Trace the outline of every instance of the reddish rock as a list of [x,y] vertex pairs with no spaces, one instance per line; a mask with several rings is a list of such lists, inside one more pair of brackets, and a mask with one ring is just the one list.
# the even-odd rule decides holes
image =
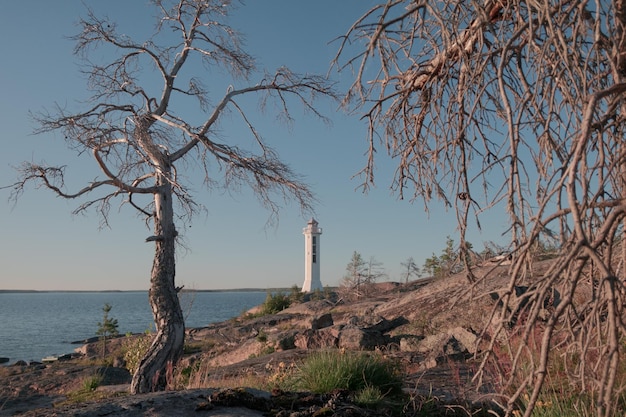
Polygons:
[[339,334],[338,328],[332,327],[318,330],[307,329],[295,336],[294,345],[301,349],[317,349],[334,348],[338,346]]

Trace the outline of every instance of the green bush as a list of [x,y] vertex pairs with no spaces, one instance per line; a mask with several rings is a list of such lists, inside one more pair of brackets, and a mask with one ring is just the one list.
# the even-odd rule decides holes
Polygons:
[[153,340],[153,335],[147,334],[134,338],[130,338],[125,341],[123,345],[125,363],[127,368],[131,374],[134,374],[138,368],[142,359],[147,352]]
[[302,303],[304,300],[305,295],[297,285],[293,285],[291,288],[291,291],[289,295],[289,300],[290,298],[291,303]]
[[266,343],[268,339],[267,336],[267,334],[262,330],[261,330],[256,337],[257,341],[261,342],[262,343]]
[[270,345],[263,347],[260,352],[260,356],[267,355],[271,354],[275,352],[275,348],[272,346],[268,346]]
[[354,394],[354,402],[358,405],[368,408],[374,408],[381,404],[385,396],[379,387],[367,386]]
[[278,341],[278,345],[281,350],[288,350],[296,348],[295,343],[295,337],[294,335],[290,335],[288,336],[283,338]]
[[88,392],[95,391],[101,384],[103,380],[103,376],[99,374],[94,375],[87,378],[83,381],[83,391]]
[[317,393],[327,393],[337,389],[345,389],[357,393],[362,390],[364,396],[370,396],[374,393],[379,393],[381,397],[401,393],[401,381],[396,364],[378,355],[360,352],[324,351],[311,354],[298,369],[294,378],[298,388]]
[[289,307],[291,303],[290,297],[282,293],[275,293],[277,294],[268,293],[266,298],[261,308],[261,314],[264,315],[275,314]]

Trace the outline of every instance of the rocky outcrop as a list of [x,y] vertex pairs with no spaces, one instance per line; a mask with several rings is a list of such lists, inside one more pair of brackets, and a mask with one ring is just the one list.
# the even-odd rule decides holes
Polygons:
[[316,349],[339,348],[351,350],[371,350],[385,346],[391,342],[391,337],[386,333],[408,322],[405,318],[399,317],[389,320],[379,316],[351,316],[341,324],[335,324],[332,313],[326,313],[315,317],[310,320],[308,328],[295,335],[295,347],[302,349]]
[[[405,383],[412,393],[430,395],[429,390],[436,386],[438,396],[456,397],[460,383],[453,380],[452,367],[472,372],[472,362],[464,363],[477,352],[479,339],[471,328],[481,328],[479,319],[487,317],[494,304],[487,294],[497,288],[492,280],[484,290],[487,295],[479,300],[460,297],[468,292],[466,282],[459,278],[394,285],[390,292],[377,291],[376,297],[343,304],[328,300],[320,300],[297,304],[278,314],[252,318],[248,315],[200,328],[187,330],[186,345],[193,348],[193,354],[185,355],[178,367],[182,370],[197,369],[198,365],[207,366],[208,372],[202,375],[208,386],[219,386],[230,378],[267,377],[281,365],[299,364],[312,351],[322,349],[379,350],[398,361],[406,373]],[[9,367],[10,375],[0,386],[0,395],[14,396],[16,401],[7,403],[4,411],[24,410],[24,399],[37,394],[28,378],[33,378],[37,371],[54,378],[55,391],[45,405],[37,403],[36,407],[47,407],[41,415],[48,415],[52,403],[65,393],[79,388],[82,381],[77,372],[65,375],[58,375],[60,367],[75,366],[70,361],[35,367]],[[125,401],[147,407],[163,406],[182,410],[186,407],[177,401],[182,398],[195,398],[191,401],[204,412],[208,393],[180,391],[141,397],[137,396],[108,400],[92,410],[100,415],[123,415],[123,408],[118,407]],[[115,369],[116,378],[100,389],[118,391],[128,377]],[[101,343],[97,341],[80,349],[86,355],[101,356]],[[107,341],[109,348],[124,342],[125,338]],[[93,376],[93,371],[81,368],[82,378]],[[185,414],[163,414],[168,415],[187,415],[194,410],[185,409]],[[75,380],[76,385],[66,385],[70,379]],[[45,387],[53,386],[52,382],[46,382]]]
[[[465,360],[478,352],[478,336],[466,325],[459,324],[448,328],[442,327],[437,331],[431,326],[434,321],[423,324],[416,323],[416,296],[420,296],[419,286],[415,294],[401,293],[399,286],[393,286],[392,294],[379,293],[377,297],[347,304],[335,303],[328,300],[319,300],[298,304],[280,313],[253,318],[246,316],[196,329],[188,329],[186,343],[190,345],[197,344],[214,346],[209,353],[202,354],[206,364],[214,368],[235,366],[251,358],[265,356],[275,352],[294,350],[307,351],[327,349],[338,349],[365,351],[380,350],[411,354],[417,354],[411,358],[422,369],[429,369],[451,360]],[[102,343],[98,341],[87,344],[76,350],[87,356],[101,356]],[[428,302],[423,314],[437,314],[433,310],[435,301],[445,300],[435,295]],[[439,291],[451,292],[452,283],[440,282],[429,285]],[[115,350],[124,339],[109,341],[107,349]],[[437,308],[444,311],[447,306],[442,302]],[[403,310],[398,308],[399,300],[401,305],[411,307]],[[404,312],[411,314],[408,319]]]
[[[284,351],[294,349],[306,351],[325,349],[339,349],[365,351],[378,349],[420,354],[414,358],[419,361],[422,368],[431,368],[449,360],[464,360],[477,353],[478,339],[473,330],[461,325],[442,329],[435,333],[423,334],[424,328],[418,327],[399,310],[390,308],[399,297],[398,287],[394,286],[388,302],[381,293],[375,299],[363,300],[356,304],[334,304],[326,300],[298,304],[280,313],[256,318],[219,323],[200,329],[189,329],[188,342],[210,340],[223,351],[216,350],[209,362],[211,366],[232,366],[253,357],[266,355],[270,352]],[[449,282],[436,285],[443,290],[450,288]],[[409,295],[405,294],[400,297],[407,305]],[[378,313],[387,312],[386,316]]]
[[302,349],[325,349],[338,347],[339,336],[342,326],[334,326],[318,330],[311,329],[307,329],[295,335],[294,342],[295,347]]
[[463,360],[472,356],[477,353],[478,345],[478,337],[471,331],[461,327],[455,327],[440,333],[424,337],[414,336],[405,336],[400,339],[400,350],[406,352],[415,352],[424,355],[420,366],[425,369],[429,369],[437,366],[449,360]]

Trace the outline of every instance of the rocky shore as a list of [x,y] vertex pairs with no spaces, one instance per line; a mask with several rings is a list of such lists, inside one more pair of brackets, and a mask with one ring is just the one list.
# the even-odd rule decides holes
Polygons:
[[[488,294],[502,287],[506,279],[506,268],[490,273],[490,280],[470,290],[464,276],[419,280],[407,284],[380,283],[370,296],[351,300],[325,299],[295,304],[277,314],[254,317],[249,315],[201,328],[187,329],[187,352],[178,367],[191,369],[201,364],[208,369],[200,388],[189,389],[193,384],[172,391],[136,396],[127,395],[131,376],[121,358],[114,354],[128,337],[111,340],[107,345],[108,362],[106,366],[97,360],[102,351],[100,342],[87,343],[78,349],[76,357],[51,363],[23,363],[0,368],[0,416],[163,416],[191,415],[201,410],[203,416],[254,416],[267,415],[286,416],[331,415],[388,415],[389,411],[362,409],[353,405],[342,393],[320,395],[266,391],[246,388],[245,381],[271,377],[279,366],[295,366],[311,352],[330,349],[357,351],[377,351],[400,364],[404,378],[403,389],[418,406],[421,400],[454,414],[452,405],[468,410],[489,406],[494,387],[487,381],[477,390],[472,378],[477,369],[482,342],[478,332],[486,326],[495,302]],[[78,391],[93,374],[100,377],[96,397],[84,402],[67,402],[70,394]],[[343,413],[332,414],[343,407]],[[324,408],[329,414],[318,414]]]

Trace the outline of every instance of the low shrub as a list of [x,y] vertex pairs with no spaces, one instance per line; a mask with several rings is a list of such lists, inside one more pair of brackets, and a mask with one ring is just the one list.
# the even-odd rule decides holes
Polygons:
[[262,329],[258,334],[256,338],[257,340],[258,341],[262,343],[266,343],[268,339],[267,336],[267,335]]
[[385,394],[381,390],[379,387],[371,386],[367,386],[354,394],[354,401],[357,405],[368,408],[375,408],[384,401]]
[[262,356],[271,354],[275,352],[275,348],[274,347],[270,345],[266,345],[261,349],[260,354]]
[[278,341],[278,347],[282,350],[287,350],[294,349],[296,348],[295,343],[295,335],[290,335],[283,338]]
[[296,304],[298,303],[302,303],[305,299],[305,295],[297,285],[293,285],[295,286],[292,286],[290,291],[289,298],[291,302]]
[[266,299],[261,307],[261,315],[275,314],[287,308],[291,305],[290,297],[282,293],[277,293],[273,294],[268,292]]
[[101,384],[103,380],[103,379],[102,375],[98,374],[96,374],[92,376],[87,378],[83,381],[83,390],[86,391],[95,391]]
[[401,380],[397,365],[393,362],[384,358],[378,354],[361,352],[321,351],[310,355],[298,368],[294,376],[294,384],[300,389],[317,393],[327,393],[337,389],[344,389],[357,393],[362,390],[364,398],[375,394],[381,398],[390,395],[400,394],[401,390]]
[[152,334],[146,334],[138,337],[130,338],[124,341],[123,348],[123,357],[126,364],[126,367],[131,374],[134,374],[138,368],[142,359],[147,352],[152,342],[153,338]]

